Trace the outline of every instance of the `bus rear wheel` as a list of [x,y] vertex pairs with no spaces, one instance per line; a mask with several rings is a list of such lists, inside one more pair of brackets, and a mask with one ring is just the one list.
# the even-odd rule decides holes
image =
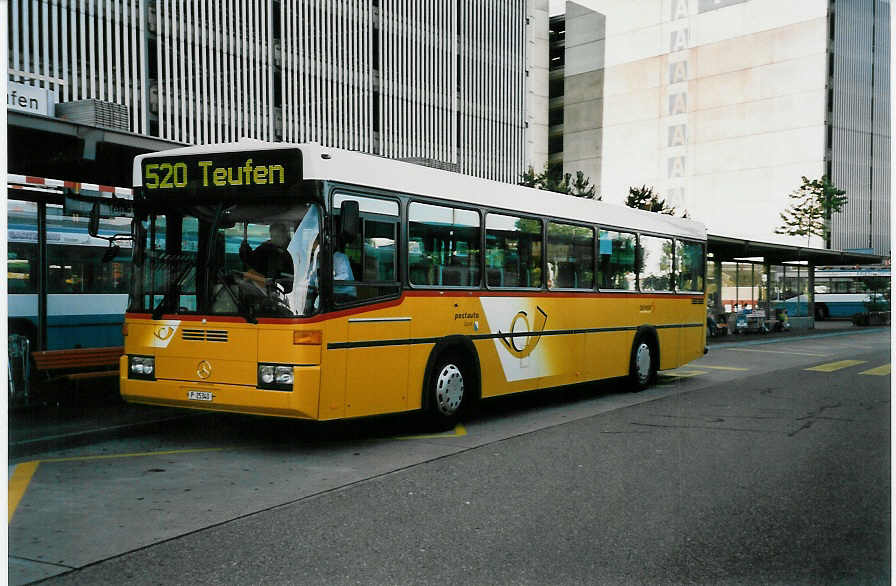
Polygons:
[[632,348],[628,381],[628,386],[632,392],[639,392],[649,387],[655,380],[658,366],[657,363],[656,353],[653,346],[646,336],[642,335],[636,338]]
[[428,418],[433,426],[441,430],[455,428],[459,415],[469,400],[471,385],[469,370],[465,362],[457,354],[448,354],[440,357],[435,363],[427,380],[425,402]]

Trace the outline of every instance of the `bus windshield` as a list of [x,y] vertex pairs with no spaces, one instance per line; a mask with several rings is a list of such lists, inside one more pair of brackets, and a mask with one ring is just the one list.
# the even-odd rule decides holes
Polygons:
[[134,252],[134,278],[129,310],[133,312],[151,312],[156,320],[163,314],[182,314],[237,315],[254,322],[256,317],[301,317],[315,312],[317,303],[321,218],[319,207],[314,204],[289,202],[263,203],[243,202],[180,206],[168,203],[147,213],[139,220],[141,227]]

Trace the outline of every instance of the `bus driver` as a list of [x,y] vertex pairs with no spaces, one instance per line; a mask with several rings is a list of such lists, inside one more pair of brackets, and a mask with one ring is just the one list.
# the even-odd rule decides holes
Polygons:
[[283,223],[275,223],[270,226],[270,239],[264,242],[252,250],[247,240],[243,240],[239,252],[240,259],[249,267],[267,279],[272,279],[283,287],[285,293],[291,292],[293,287],[293,274],[294,270],[292,257],[287,250],[290,240],[289,228]]

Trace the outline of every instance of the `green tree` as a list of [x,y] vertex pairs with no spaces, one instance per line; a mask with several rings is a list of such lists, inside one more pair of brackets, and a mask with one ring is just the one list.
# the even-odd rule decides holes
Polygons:
[[829,248],[831,244],[831,220],[834,213],[839,213],[848,200],[845,190],[839,189],[830,182],[826,175],[818,179],[810,180],[803,175],[801,185],[788,195],[792,202],[785,211],[779,214],[782,222],[781,226],[776,229],[774,233],[792,236],[805,236],[809,240],[812,235],[819,236],[824,240],[825,246]]
[[570,179],[571,175],[563,172],[562,163],[547,163],[545,170],[541,176],[540,188],[546,190],[561,193],[568,194],[570,190]]
[[586,177],[582,171],[577,171],[575,180],[572,180],[572,174],[563,172],[562,163],[555,162],[546,164],[542,172],[536,173],[531,165],[521,174],[519,184],[524,186],[576,196],[589,199],[600,200],[601,196],[597,194],[595,186],[590,184],[590,177]]
[[630,187],[628,196],[625,202],[625,206],[668,215],[675,215],[675,207],[668,204],[665,199],[660,199],[659,194],[655,192],[653,186],[643,185],[639,187]]
[[570,189],[569,193],[574,196],[598,201],[602,199],[601,195],[596,192],[596,187],[590,183],[590,177],[586,177],[580,169],[576,174],[575,178],[570,185]]
[[534,168],[530,165],[525,172],[521,175],[519,185],[521,185],[532,188],[538,188],[540,181],[540,174],[534,172]]
[[863,279],[868,290],[869,300],[864,303],[867,312],[890,310],[890,296],[891,292],[890,285],[890,279],[885,277],[870,277]]

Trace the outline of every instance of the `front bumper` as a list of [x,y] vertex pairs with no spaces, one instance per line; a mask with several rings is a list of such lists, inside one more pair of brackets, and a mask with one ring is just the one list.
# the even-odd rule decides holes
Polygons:
[[[120,379],[121,396],[127,402],[213,411],[218,411],[308,419],[318,419],[320,380],[320,366],[294,367],[294,383],[292,391],[265,390],[252,386],[163,379],[151,381],[126,378],[126,364]],[[189,398],[191,391],[200,391],[202,396],[211,395],[211,400],[194,400]]]

